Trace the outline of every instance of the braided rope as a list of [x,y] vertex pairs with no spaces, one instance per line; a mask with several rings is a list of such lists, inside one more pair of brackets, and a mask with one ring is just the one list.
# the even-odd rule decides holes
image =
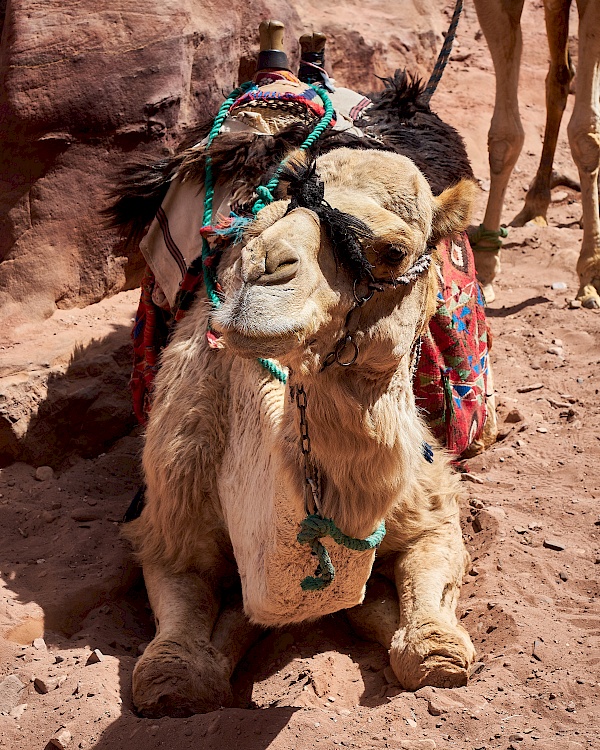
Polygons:
[[463,6],[462,0],[457,0],[451,22],[442,47],[438,56],[435,66],[424,91],[420,98],[421,102],[428,105],[438,85],[449,58],[452,48],[460,16]]
[[332,519],[322,518],[315,514],[307,516],[302,522],[300,531],[297,536],[297,541],[301,544],[309,544],[313,554],[318,558],[318,565],[314,576],[308,576],[301,581],[301,588],[306,591],[312,591],[321,590],[330,585],[335,576],[335,571],[328,552],[319,539],[329,535],[336,543],[354,551],[365,551],[373,549],[379,546],[386,533],[384,520],[373,533],[365,539],[360,539],[348,536],[341,531]]

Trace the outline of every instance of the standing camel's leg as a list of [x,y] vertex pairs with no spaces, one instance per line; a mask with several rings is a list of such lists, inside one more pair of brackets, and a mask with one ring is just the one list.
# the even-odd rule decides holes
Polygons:
[[568,32],[570,0],[545,0],[545,20],[550,52],[550,65],[546,80],[546,120],[542,153],[538,170],[527,194],[524,207],[510,224],[514,226],[524,226],[529,220],[543,226],[547,226],[546,215],[551,198],[551,187],[552,169],[561,120],[566,105],[572,74],[568,57]]
[[600,229],[598,181],[600,161],[600,3],[596,0],[579,0],[579,58],[577,78],[577,88],[574,109],[568,128],[569,140],[572,154],[580,175],[583,216],[583,241],[577,267],[580,283],[578,297],[586,308],[600,308]]
[[151,606],[155,615],[157,633],[136,665],[133,675],[133,698],[135,706],[141,714],[153,718],[164,716],[178,717],[215,710],[231,702],[231,690],[229,680],[232,670],[231,662],[210,642],[219,607],[218,584],[199,573],[172,574],[155,565],[144,565],[144,576]]
[[503,203],[508,181],[523,145],[524,135],[519,113],[517,93],[522,41],[520,21],[524,0],[475,0],[476,11],[492,57],[496,79],[496,90],[494,111],[488,136],[488,144],[491,182],[488,201],[482,227],[471,235],[478,277],[483,287],[485,299],[489,304],[495,297],[492,282],[500,270],[500,226]]
[[399,628],[393,637],[390,653],[391,665],[401,685],[414,691],[425,684],[440,687],[454,687],[467,684],[469,666],[474,659],[475,651],[467,631],[458,623],[455,612],[462,581],[469,559],[463,542],[457,510],[455,516],[433,531],[426,533],[410,546],[408,551],[398,556],[395,566],[395,575],[400,607],[400,619]]

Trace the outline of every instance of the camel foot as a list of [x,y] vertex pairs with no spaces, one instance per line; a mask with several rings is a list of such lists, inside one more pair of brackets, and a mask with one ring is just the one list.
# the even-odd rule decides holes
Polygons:
[[390,650],[391,665],[401,685],[406,689],[414,691],[426,685],[443,688],[458,687],[467,685],[469,668],[475,656],[475,650],[466,631],[459,625],[451,626],[438,622],[428,622],[418,626],[409,626],[402,634],[398,633]]
[[600,309],[600,278],[596,278],[591,283],[582,287],[579,292],[577,297],[581,302],[583,307],[590,309]]
[[526,204],[523,209],[514,218],[510,223],[509,226],[514,227],[523,227],[527,225],[534,225],[542,227],[548,227],[546,216],[547,205],[545,210],[539,210],[533,207],[529,208]]
[[231,704],[232,698],[228,666],[225,658],[208,643],[193,652],[175,641],[154,639],[148,646],[136,665],[133,675],[133,701],[139,713],[147,718],[174,717],[184,717],[199,713],[206,713]]
[[495,301],[496,297],[494,288],[492,284],[490,283],[482,285],[482,292],[484,299],[486,305],[487,305]]

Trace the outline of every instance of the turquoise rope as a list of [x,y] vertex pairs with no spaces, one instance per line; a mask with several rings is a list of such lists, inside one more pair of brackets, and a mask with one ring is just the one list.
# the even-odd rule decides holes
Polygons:
[[[220,107],[208,136],[205,150],[207,151],[218,134],[231,108],[239,96],[256,86],[253,82],[246,82],[232,92]],[[330,124],[334,116],[334,109],[330,99],[324,90],[316,86],[312,86],[324,103],[324,114],[311,133],[300,146],[300,150],[306,150],[314,144]],[[208,297],[214,309],[218,308],[221,303],[217,290],[217,281],[216,270],[205,263],[210,254],[210,246],[207,239],[203,236],[202,243],[203,276]],[[252,212],[255,216],[262,208],[274,201],[274,195],[287,161],[285,158],[280,164],[266,186],[257,186],[256,191],[258,197],[252,208]],[[203,228],[209,226],[212,221],[214,193],[214,179],[212,169],[212,159],[207,153],[205,161],[205,191],[203,221]],[[277,363],[268,359],[258,358],[260,365],[284,385],[287,381],[287,374]]]
[[325,536],[329,536],[338,544],[354,551],[365,551],[373,549],[379,546],[386,533],[385,522],[381,523],[374,533],[365,539],[359,539],[346,535],[340,530],[332,519],[322,518],[314,513],[306,517],[301,524],[301,529],[297,536],[297,541],[301,544],[310,544],[313,553],[319,560],[315,576],[308,576],[301,581],[301,588],[306,591],[312,591],[321,590],[330,585],[335,576],[335,571],[328,552],[319,539]]

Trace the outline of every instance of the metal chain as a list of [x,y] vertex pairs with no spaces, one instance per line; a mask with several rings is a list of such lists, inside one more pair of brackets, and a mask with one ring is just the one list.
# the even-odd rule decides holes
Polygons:
[[290,394],[292,398],[296,403],[299,412],[300,424],[301,450],[304,461],[304,488],[305,506],[308,513],[320,513],[321,507],[321,492],[320,477],[318,469],[313,460],[311,454],[311,442],[309,434],[308,422],[306,417],[307,395],[302,385],[290,386]]

